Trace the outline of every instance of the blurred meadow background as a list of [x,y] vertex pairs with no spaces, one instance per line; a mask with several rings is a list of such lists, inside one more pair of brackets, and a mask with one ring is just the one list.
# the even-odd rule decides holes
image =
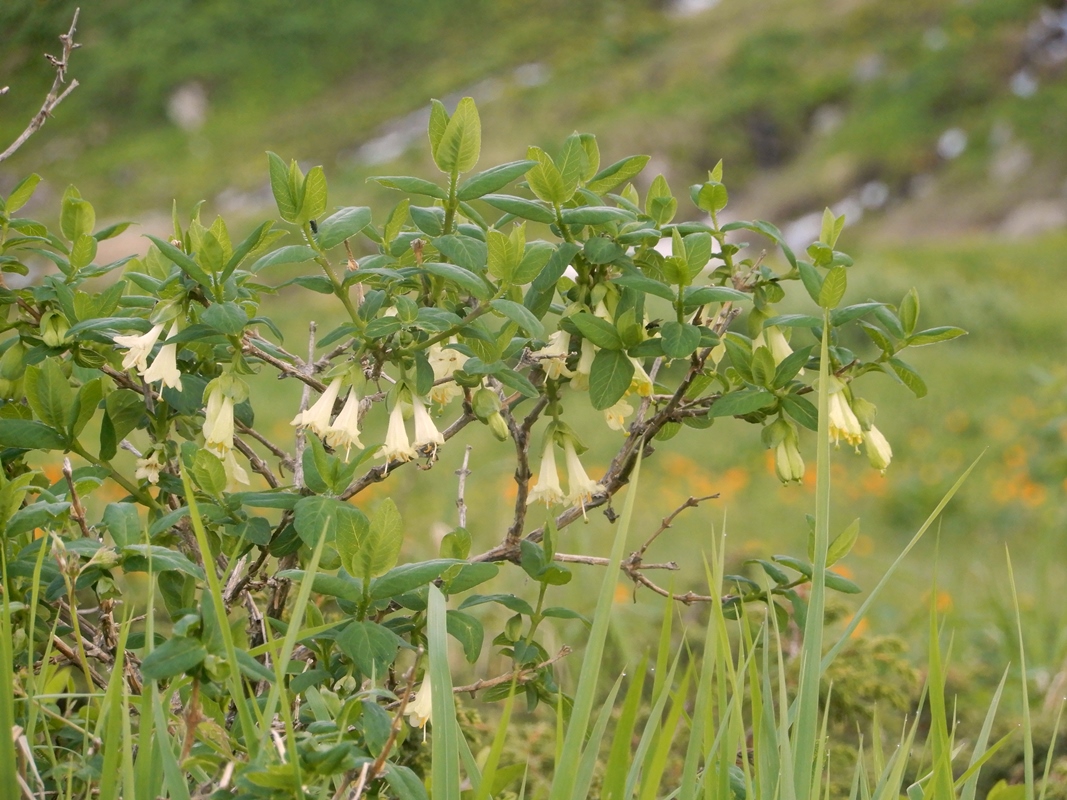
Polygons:
[[[981,696],[991,691],[1007,663],[1017,664],[1004,547],[1010,548],[1020,592],[1031,690],[1040,699],[1067,679],[1067,380],[1063,277],[1067,258],[1067,7],[1054,0],[543,0],[465,0],[289,3],[278,0],[97,0],[83,5],[70,73],[81,84],[18,156],[0,165],[0,192],[32,170],[45,178],[27,215],[53,220],[64,188],[74,182],[105,223],[134,218],[141,224],[107,245],[113,257],[146,249],[141,234],[167,235],[173,200],[183,217],[202,199],[206,221],[220,213],[239,232],[275,214],[264,151],[326,167],[331,205],[384,205],[399,198],[366,178],[386,174],[435,175],[424,144],[429,98],[475,97],[482,115],[484,164],[522,158],[529,143],[554,151],[573,129],[596,134],[606,164],[636,152],[651,155],[647,181],[661,171],[680,195],[723,158],[731,201],[724,219],[767,219],[800,249],[817,237],[823,207],[848,215],[840,246],[856,257],[847,302],[920,290],[921,326],[960,325],[971,335],[912,356],[930,391],[922,399],[885,377],[870,396],[895,457],[884,478],[845,446],[835,453],[833,534],[860,516],[861,536],[843,571],[868,590],[963,470],[983,452],[981,463],[857,634],[868,643],[899,635],[921,662],[928,602],[934,601],[955,634],[949,688]],[[811,483],[782,488],[752,426],[720,418],[713,427],[663,442],[643,481],[636,528],[644,538],[688,495],[721,495],[684,515],[654,544],[649,557],[680,562],[675,590],[704,587],[702,559],[715,533],[728,532],[729,571],[744,571],[743,559],[804,551],[813,504],[814,436],[802,441]],[[0,84],[12,87],[0,100],[0,140],[12,140],[36,110],[54,74],[40,54],[55,51],[77,4],[50,0],[5,0],[0,7]],[[410,555],[436,554],[436,538],[455,526],[455,475],[463,450],[446,446],[431,473],[400,469],[374,491],[404,509]],[[485,436],[473,440],[467,496],[476,552],[497,543],[512,512],[512,449]],[[626,658],[656,636],[662,607],[656,598],[620,582],[617,647]],[[302,353],[309,319],[325,332],[337,322],[333,308],[289,305],[283,292],[270,307],[291,349]],[[560,550],[604,555],[612,528],[596,513],[562,533]],[[274,393],[276,418],[261,429],[289,442],[300,389],[264,379],[252,391]],[[619,444],[606,429],[589,440],[593,478]],[[579,607],[583,588],[599,581],[594,567],[576,567],[576,581],[558,591]],[[559,643],[581,641],[582,627],[560,626]],[[845,618],[860,600],[838,595],[835,613]],[[694,628],[705,612],[679,606]]]

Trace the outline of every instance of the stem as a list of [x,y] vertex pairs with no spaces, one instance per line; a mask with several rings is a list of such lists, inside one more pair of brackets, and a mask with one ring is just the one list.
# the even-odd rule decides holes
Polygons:
[[115,469],[110,462],[94,456],[83,447],[77,440],[71,444],[71,451],[75,453],[87,461],[97,466],[103,467],[109,471],[110,477],[125,489],[141,503],[155,510],[161,510],[157,501],[130,481]]
[[309,223],[304,223],[302,228],[306,242],[318,254],[315,260],[322,268],[333,285],[335,295],[340,299],[353,322],[360,330],[364,329],[364,324],[346,291],[330,264],[325,254],[314,239]]
[[[490,301],[481,305],[474,309],[456,325],[415,345],[412,345],[410,349],[414,351],[426,349],[432,345],[440,342],[456,335],[471,322],[487,313],[491,308]],[[498,299],[503,296],[503,289],[501,289],[493,296],[493,300]]]
[[452,230],[454,222],[455,212],[458,207],[458,201],[456,195],[458,178],[458,174],[454,169],[450,175],[448,198],[446,204],[446,213],[443,228],[446,235],[452,233]]

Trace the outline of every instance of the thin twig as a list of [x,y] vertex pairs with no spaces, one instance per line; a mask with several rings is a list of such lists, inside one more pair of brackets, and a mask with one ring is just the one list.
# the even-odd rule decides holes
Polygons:
[[[606,566],[610,565],[610,558],[577,554],[557,553],[552,556],[554,561],[594,566]],[[680,565],[673,561],[658,563],[640,564],[640,569],[677,571]],[[626,571],[628,565],[628,561],[623,561],[620,565],[620,570]]]
[[41,128],[57,106],[79,85],[77,80],[72,80],[60,94],[60,88],[65,84],[65,77],[71,53],[80,46],[73,41],[80,8],[76,8],[69,31],[59,37],[62,47],[62,55],[58,58],[45,54],[46,58],[56,70],[56,75],[52,86],[41,108],[34,116],[27,127],[5,151],[0,154],[0,163],[14,154],[34,133]]
[[494,678],[485,680],[479,680],[472,684],[452,688],[455,694],[466,693],[474,694],[478,691],[491,688],[502,684],[509,683],[513,680],[520,684],[524,683],[536,678],[538,672],[544,668],[552,665],[568,655],[572,652],[571,647],[564,645],[555,656],[532,667],[520,668]]
[[516,466],[514,477],[517,488],[513,521],[506,534],[504,546],[510,549],[517,549],[524,528],[529,496],[529,484],[533,476],[529,464],[529,446],[531,429],[549,402],[547,395],[541,395],[520,425],[512,413],[511,403],[504,403],[501,411],[515,446],[516,458]]
[[272,488],[277,488],[281,485],[268,466],[248,444],[236,436],[234,436],[234,448],[243,454],[248,461],[253,470],[262,476]]
[[[640,562],[648,548],[663,532],[670,528],[674,520],[685,510],[689,508],[695,508],[702,502],[713,499],[717,499],[720,495],[717,493],[700,497],[695,497],[691,496],[666,517],[663,518],[659,527],[631,557],[631,559],[636,558],[636,563],[640,564]],[[650,568],[648,565],[643,568]]]
[[297,360],[297,364],[290,364],[266,352],[251,342],[248,337],[242,341],[242,350],[245,354],[261,360],[274,367],[285,376],[292,377],[321,393],[325,391],[326,385],[313,377],[313,369],[308,369],[308,364],[314,365],[314,351],[312,347],[308,361],[304,363]]
[[458,512],[458,524],[460,528],[466,528],[467,520],[467,506],[465,502],[465,497],[466,479],[471,474],[468,466],[472,445],[466,445],[463,459],[461,467],[455,473],[458,477],[457,499],[456,504]]
[[84,538],[93,538],[92,534],[87,524],[85,513],[77,494],[72,473],[72,466],[69,458],[64,458],[63,462],[62,471],[69,488],[71,500],[71,516],[78,524]]

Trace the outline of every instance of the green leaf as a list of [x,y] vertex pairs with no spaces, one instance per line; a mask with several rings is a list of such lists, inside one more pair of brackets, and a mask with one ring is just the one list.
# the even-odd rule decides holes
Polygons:
[[690,287],[685,290],[683,300],[685,307],[689,308],[716,302],[742,302],[750,299],[751,295],[729,287],[711,286],[703,287]]
[[484,636],[484,629],[480,622],[475,618],[460,611],[448,610],[446,618],[447,632],[461,643],[467,661],[472,664],[476,662],[481,652]]
[[337,636],[337,644],[345,654],[349,656],[363,675],[368,678],[373,677],[378,681],[382,681],[386,675],[389,667],[395,659],[399,648],[403,643],[402,639],[383,625],[368,621],[353,621]]
[[137,543],[141,540],[143,533],[143,527],[138,514],[137,506],[132,503],[110,503],[105,507],[102,517],[102,523],[107,529],[116,545],[120,548]]
[[74,402],[74,396],[68,380],[55,359],[47,358],[40,364],[27,367],[24,376],[24,386],[27,399],[35,415],[43,422],[56,429],[64,430],[68,427],[70,413]]
[[32,173],[17,184],[7,197],[4,210],[7,215],[13,214],[25,205],[25,204],[32,196],[41,179],[40,175]]
[[537,163],[526,172],[526,180],[531,190],[539,199],[555,205],[559,205],[569,200],[574,190],[568,194],[560,171],[550,156],[541,148],[534,146],[530,146],[527,151],[527,159]]
[[536,279],[556,251],[552,245],[543,241],[534,241],[526,245],[522,258],[512,274],[511,281],[513,285],[525,285]]
[[635,367],[629,357],[622,350],[603,349],[597,352],[590,370],[589,385],[590,400],[594,409],[603,410],[610,408],[622,398],[629,388],[635,371]]
[[421,778],[408,767],[400,766],[387,761],[385,765],[386,769],[384,778],[400,800],[428,800],[428,794]]
[[487,265],[489,273],[501,281],[509,282],[510,277],[522,256],[522,248],[508,236],[495,229],[487,232]]
[[908,364],[897,358],[890,358],[889,363],[894,372],[901,381],[906,386],[914,393],[917,398],[923,398],[927,393],[927,388],[925,383],[919,374]]
[[486,194],[479,199],[497,209],[521,218],[543,223],[550,224],[555,222],[555,215],[553,211],[534,201],[515,196],[498,194]]
[[567,201],[573,196],[588,165],[588,158],[579,134],[575,133],[565,139],[563,150],[560,157],[559,170]]
[[214,303],[207,308],[201,316],[201,322],[206,325],[225,335],[237,335],[241,333],[248,322],[248,318],[246,312],[234,302]]
[[88,423],[94,416],[103,397],[103,390],[102,379],[96,378],[84,384],[77,392],[68,417],[68,426],[72,440],[80,435]]
[[401,517],[394,502],[387,497],[375,510],[370,521],[369,531],[361,544],[354,566],[356,575],[367,580],[386,573],[395,566],[403,543],[403,527]]
[[939,342],[951,340],[962,336],[967,335],[967,331],[959,327],[947,326],[941,326],[924,330],[911,336],[904,342],[906,346],[913,347],[923,346]]
[[814,405],[803,397],[796,395],[787,395],[781,399],[781,405],[786,414],[807,428],[814,431],[818,431],[818,412]]
[[801,279],[802,283],[809,295],[815,303],[820,303],[821,292],[824,280],[822,275],[809,263],[801,261],[797,266]]
[[602,194],[616,187],[629,180],[641,172],[650,160],[649,156],[641,155],[624,158],[608,166],[596,173],[586,186],[588,190],[598,194]]
[[621,350],[624,345],[622,339],[614,325],[607,321],[587,312],[583,312],[568,318],[578,329],[582,335],[599,347],[610,350]]
[[328,250],[340,244],[347,239],[356,235],[372,223],[372,213],[369,207],[346,207],[339,210],[318,224],[318,244],[324,250]]
[[156,648],[143,659],[141,666],[141,674],[144,679],[149,681],[166,679],[189,671],[201,664],[207,655],[207,651],[199,640],[182,636],[175,636]]
[[299,211],[298,203],[291,190],[289,180],[289,170],[284,161],[273,152],[268,152],[269,173],[271,189],[281,217],[288,222],[295,222]]
[[550,307],[557,283],[575,256],[580,250],[579,246],[572,242],[563,242],[556,248],[539,274],[532,280],[530,288],[523,300],[523,304],[540,319],[546,314]]
[[514,322],[531,337],[540,338],[544,337],[544,328],[540,321],[524,306],[512,301],[501,299],[497,299],[490,302],[492,308]]
[[443,104],[438,100],[432,98],[431,103],[430,116],[428,126],[428,135],[431,147],[431,152],[434,156],[436,164],[436,153],[449,121],[449,115]]
[[583,248],[583,252],[587,261],[591,264],[598,265],[611,263],[624,256],[624,249],[610,239],[602,237],[593,237],[586,242]]
[[221,460],[208,450],[200,449],[196,453],[191,471],[191,475],[201,489],[212,496],[218,496],[224,491],[227,484],[226,474]]
[[754,412],[766,407],[775,402],[777,398],[772,394],[764,390],[747,389],[729,393],[721,397],[712,404],[709,411],[709,417],[741,416]]
[[536,165],[536,161],[524,160],[518,160],[494,167],[470,177],[457,188],[457,199],[461,201],[468,201],[479,198],[486,194],[495,192],[525,173],[529,169]]
[[818,303],[822,308],[833,309],[839,304],[845,293],[847,286],[847,270],[843,267],[833,267],[827,272],[819,292]]
[[317,544],[320,538],[324,535],[328,541],[335,538],[337,529],[337,521],[339,501],[333,498],[317,496],[308,496],[298,501],[294,510],[294,525],[300,537],[308,546],[313,547]]
[[826,565],[829,567],[843,558],[848,555],[857,540],[860,528],[860,521],[858,517],[830,543],[827,553],[827,560]]
[[490,291],[483,279],[474,273],[459,266],[440,262],[427,262],[421,265],[423,270],[451,281],[455,283],[478,299],[487,299],[490,295]]
[[370,179],[385,187],[407,192],[431,197],[442,200],[448,200],[448,194],[446,190],[434,183],[420,178],[407,176],[384,176],[382,177],[374,177]]
[[302,224],[319,217],[325,212],[327,205],[327,184],[322,166],[315,166],[308,173],[304,179],[301,198],[301,207],[297,222]]
[[682,323],[672,320],[661,324],[659,331],[663,342],[662,346],[665,354],[671,358],[679,359],[688,357],[698,347],[700,340],[700,330],[694,325],[687,323]]
[[671,287],[663,283],[636,272],[629,272],[614,278],[610,282],[641,292],[654,295],[673,302],[676,298],[674,291]]
[[81,269],[91,264],[97,253],[97,240],[92,236],[83,232],[75,239],[71,248],[69,260],[73,269]]
[[433,153],[435,161],[440,169],[445,173],[456,174],[467,172],[475,166],[479,158],[481,143],[480,119],[473,98],[465,97],[459,103],[455,111],[449,120]]
[[257,273],[266,268],[286,264],[303,263],[314,259],[317,254],[312,248],[306,245],[289,245],[270,252],[258,259],[251,267],[252,272]]
[[481,274],[487,270],[487,243],[470,236],[450,234],[433,239],[432,244],[444,255],[456,264],[474,272]]
[[727,206],[728,194],[726,188],[722,183],[715,181],[708,181],[700,187],[697,193],[696,206],[711,215],[716,214]]
[[81,235],[91,235],[95,226],[95,213],[91,204],[81,198],[74,186],[69,186],[63,197],[61,208],[60,228],[63,235],[67,240],[73,242]]
[[123,566],[126,571],[133,571],[148,570],[150,564],[153,572],[170,571],[179,571],[202,581],[205,577],[204,570],[182,553],[162,546],[135,543],[122,547],[122,553],[126,556]]
[[146,237],[152,241],[164,256],[171,260],[183,272],[195,281],[209,290],[212,286],[211,277],[188,255],[169,242],[154,236],[146,234]]
[[751,367],[753,378],[752,382],[761,386],[770,388],[776,373],[776,368],[773,356],[768,347],[762,346],[756,348],[753,353],[753,358],[751,363]]
[[899,318],[903,333],[907,336],[911,336],[914,332],[919,314],[920,308],[920,304],[918,294],[915,288],[911,288],[903,299],[899,307]]
[[370,523],[365,514],[349,504],[339,503],[336,507],[336,536],[334,544],[341,559],[342,564],[349,573],[355,575],[360,575],[360,560],[363,550],[367,545],[367,535],[370,529]]
[[447,568],[461,562],[455,559],[442,558],[423,562],[405,564],[395,567],[380,577],[374,579],[371,584],[370,593],[371,598],[376,600],[390,598],[412,591],[426,585],[437,578]]
[[820,241],[824,243],[830,248],[834,247],[840,234],[843,229],[845,221],[845,215],[835,216],[830,208],[825,208],[822,219],[820,237]]
[[484,562],[463,564],[457,573],[444,581],[444,589],[450,594],[456,594],[461,593],[492,579],[497,576],[499,569],[496,564]]
[[648,191],[645,203],[645,213],[652,218],[661,226],[665,225],[672,220],[677,210],[677,201],[672,195],[668,184],[664,176],[660,174],[655,178]]
[[[834,310],[831,315],[831,323],[834,327],[838,327],[868,314],[885,305],[884,304],[875,302],[866,302],[852,305]],[[823,324],[820,318],[814,327]]]

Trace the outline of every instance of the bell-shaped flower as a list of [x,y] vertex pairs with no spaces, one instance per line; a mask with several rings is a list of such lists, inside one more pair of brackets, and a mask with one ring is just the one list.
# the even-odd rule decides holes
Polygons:
[[425,727],[427,723],[432,721],[432,705],[431,684],[427,677],[416,692],[414,698],[409,700],[405,708],[405,715],[410,726],[423,729],[425,738]]
[[543,453],[536,486],[530,492],[526,503],[544,502],[547,507],[563,502],[565,498],[560,482],[555,457],[555,449],[554,436],[550,433],[546,438],[546,443]]
[[300,426],[311,430],[321,437],[325,437],[329,427],[334,406],[344,379],[338,377],[331,382],[319,398],[312,406],[296,415],[290,424],[296,426]]
[[589,501],[593,495],[602,490],[600,484],[589,477],[581,463],[572,438],[568,435],[564,440],[564,449],[566,461],[568,486],[569,491],[566,497],[566,502],[571,505],[581,505],[584,510],[585,503]]
[[148,457],[136,459],[136,469],[134,477],[138,480],[146,480],[151,484],[158,484],[159,473],[163,466],[159,460],[159,453],[154,451]]
[[355,386],[350,389],[343,408],[326,432],[325,437],[327,444],[336,449],[344,448],[346,462],[348,459],[352,445],[362,450],[364,446],[360,440],[359,419],[359,399]]
[[626,424],[626,417],[633,413],[634,407],[623,399],[604,411],[606,421],[609,428],[613,430],[624,431]]
[[[163,386],[169,387],[180,391],[182,389],[181,374],[177,367],[176,357],[178,344],[172,343],[163,346],[149,367],[141,373],[145,381],[149,383],[161,381]],[[179,324],[175,319],[168,333],[168,338],[175,336],[179,330]]]
[[442,405],[446,404],[452,400],[463,395],[463,391],[454,380],[444,380],[451,378],[455,371],[462,368],[468,357],[456,350],[435,344],[430,347],[427,353],[427,358],[433,370],[435,383],[431,390],[430,399],[435,403]]
[[571,335],[561,329],[551,335],[545,347],[531,353],[531,357],[538,360],[548,379],[557,380],[562,377],[571,377],[572,373],[566,366],[570,345]]
[[[776,366],[780,364],[794,352],[780,328],[776,326],[768,326],[757,336],[753,343],[754,347],[761,345],[768,347]],[[803,369],[797,374],[804,374]]]
[[425,406],[425,402],[423,398],[413,395],[412,402],[415,436],[412,446],[417,450],[427,450],[436,451],[437,447],[445,443],[445,439],[437,428]]
[[205,418],[203,429],[207,448],[221,458],[233,447],[234,425],[234,399],[231,393],[225,391],[221,381],[217,379],[208,385]]
[[892,459],[892,449],[888,441],[876,427],[872,425],[868,430],[864,431],[863,438],[866,452],[870,465],[884,474]]
[[653,391],[653,382],[641,363],[635,358],[631,356],[630,359],[634,367],[634,373],[629,390],[630,392],[634,392],[642,397],[649,397]]
[[589,389],[589,378],[591,371],[592,364],[596,354],[597,348],[589,339],[586,338],[581,341],[580,357],[576,368],[573,373],[570,384],[573,389],[585,391]]
[[148,357],[163,331],[164,325],[159,323],[142,335],[129,335],[115,336],[112,341],[120,347],[126,348],[127,352],[123,359],[122,365],[123,369],[129,369],[135,367],[142,375],[148,368]]
[[783,483],[802,481],[805,473],[805,465],[799,449],[796,433],[791,432],[782,438],[775,448],[775,466],[777,475]]
[[238,490],[238,484],[249,485],[250,483],[247,471],[237,462],[233,449],[227,449],[219,456],[222,460],[227,481],[227,491],[232,492]]
[[418,454],[409,441],[404,421],[402,404],[398,399],[390,414],[384,446],[379,450],[378,457],[384,458],[388,461],[396,460],[405,462],[417,458]]
[[863,431],[859,421],[852,409],[844,391],[845,385],[838,379],[831,377],[831,384],[829,388],[829,433],[837,445],[842,437],[850,444],[858,447],[859,443],[863,440]]

